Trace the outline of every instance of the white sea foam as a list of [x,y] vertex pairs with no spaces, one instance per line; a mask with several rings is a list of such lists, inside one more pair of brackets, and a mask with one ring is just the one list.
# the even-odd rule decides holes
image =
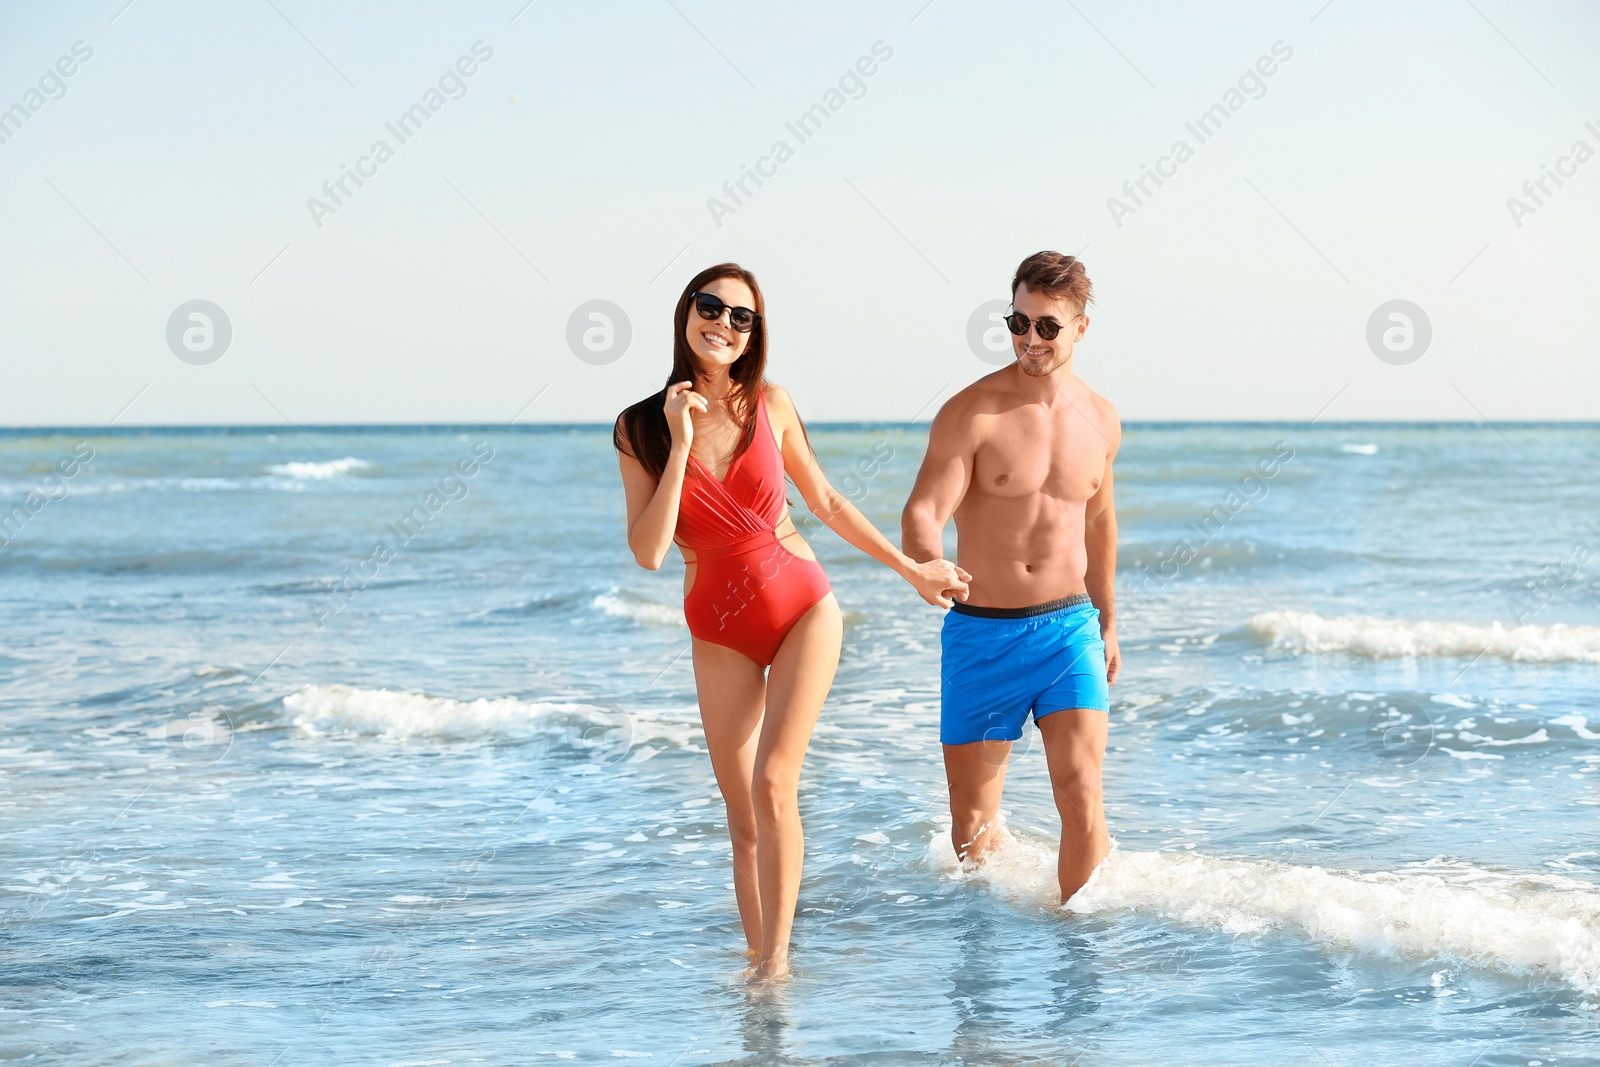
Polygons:
[[409,692],[338,685],[308,686],[283,698],[283,706],[300,732],[311,737],[332,734],[394,738],[509,739],[548,738],[608,759],[619,759],[633,750],[635,759],[654,752],[640,747],[652,741],[678,747],[690,743],[694,725],[688,715],[648,714],[611,704],[527,701],[511,697],[485,698],[463,701]]
[[[1324,945],[1392,959],[1418,961],[1443,959],[1515,975],[1556,978],[1589,995],[1600,992],[1600,889],[1581,881],[1554,874],[1511,874],[1440,859],[1394,871],[1359,872],[1265,861],[1215,859],[1192,852],[1125,852],[1115,848],[1070,902],[1070,911],[1092,914],[1134,911],[1243,936],[1281,930]],[[935,865],[959,879],[981,879],[1002,895],[1022,904],[1051,907],[1059,901],[1054,843],[1011,836],[978,870],[958,869],[945,832],[931,840]]]
[[510,735],[535,725],[540,718],[551,713],[570,714],[588,710],[588,705],[530,702],[508,697],[462,701],[386,689],[363,689],[344,685],[308,686],[283,698],[284,708],[294,716],[293,723],[305,733],[318,734],[331,730],[402,738],[430,736],[471,737],[500,734]]
[[[70,496],[96,496],[110,494],[149,492],[165,493],[182,492],[202,493],[207,492],[259,490],[284,491],[303,491],[305,486],[297,482],[263,475],[244,478],[214,477],[144,477],[73,484],[70,489]],[[20,485],[13,487],[0,483],[0,497],[9,496],[13,488],[23,492],[37,489],[36,485]]]
[[1270,640],[1274,646],[1300,652],[1349,652],[1376,658],[1475,656],[1482,654],[1508,660],[1534,662],[1600,662],[1600,627],[1567,625],[1503,627],[1498,621],[1486,627],[1461,623],[1400,620],[1361,616],[1327,617],[1305,611],[1265,612],[1250,619],[1249,630]]
[[617,591],[614,587],[610,593],[597,595],[591,604],[606,614],[649,625],[685,628],[687,624],[681,607],[672,607],[635,598],[626,598],[616,595]]
[[1342,451],[1349,454],[1374,455],[1379,451],[1379,445],[1371,443],[1346,443],[1341,446]]
[[1587,740],[1600,740],[1600,732],[1587,730],[1588,722],[1585,716],[1578,714],[1569,714],[1549,720],[1554,725],[1560,725],[1570,727],[1578,737]]
[[371,466],[370,462],[354,457],[346,457],[338,460],[319,462],[291,462],[270,466],[269,470],[272,474],[302,480],[327,480],[353,470],[365,469]]

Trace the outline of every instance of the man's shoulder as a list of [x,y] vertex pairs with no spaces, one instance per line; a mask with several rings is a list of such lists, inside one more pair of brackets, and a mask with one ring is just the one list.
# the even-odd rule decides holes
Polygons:
[[960,389],[941,404],[935,414],[930,427],[930,445],[938,450],[970,453],[978,447],[985,432],[986,420],[982,417],[1000,410],[998,383],[994,382],[997,372],[979,379]]
[[991,412],[1007,391],[1005,373],[1005,367],[974,381],[956,392],[940,406],[940,414],[963,418]]
[[1085,385],[1085,389],[1098,414],[1112,423],[1120,427],[1120,416],[1114,404],[1107,398]]
[[1083,382],[1083,388],[1102,430],[1113,443],[1120,441],[1121,429],[1120,414],[1113,403]]

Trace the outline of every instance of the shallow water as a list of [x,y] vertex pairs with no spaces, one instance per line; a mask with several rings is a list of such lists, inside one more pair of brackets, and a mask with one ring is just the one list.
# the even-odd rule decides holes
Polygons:
[[[1593,428],[1131,427],[1118,464],[1124,678],[1115,688],[1105,783],[1114,855],[1064,913],[1053,898],[1054,817],[1035,731],[1016,747],[1005,806],[1014,840],[984,872],[956,871],[949,850],[937,732],[939,611],[825,529],[809,533],[846,613],[844,656],[801,783],[809,850],[795,933],[795,980],[768,996],[745,991],[724,824],[696,718],[678,563],[646,573],[626,553],[615,459],[602,429],[0,436],[0,501],[47,500],[0,532],[4,736],[0,741],[1,1055],[37,1064],[492,1063],[642,1058],[661,1063],[1581,1063],[1600,1059],[1600,553]],[[812,430],[830,476],[894,537],[924,431],[857,427]],[[87,447],[93,455],[70,479],[49,472]]]

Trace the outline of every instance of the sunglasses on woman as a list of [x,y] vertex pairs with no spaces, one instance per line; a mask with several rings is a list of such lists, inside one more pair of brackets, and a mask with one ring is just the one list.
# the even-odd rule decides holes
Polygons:
[[696,309],[702,318],[708,320],[719,319],[725,309],[730,311],[730,323],[733,329],[741,333],[748,333],[760,318],[760,314],[747,307],[737,306],[731,307],[715,295],[704,292],[695,292],[690,294],[690,298],[695,302]]
[[[1005,316],[1003,321],[1014,335],[1021,336],[1027,334],[1030,324],[1036,329],[1040,339],[1047,341],[1055,339],[1064,327],[1062,323],[1050,318],[1032,320],[1022,313],[1013,311],[1010,315]],[[1074,315],[1069,323],[1082,315]]]

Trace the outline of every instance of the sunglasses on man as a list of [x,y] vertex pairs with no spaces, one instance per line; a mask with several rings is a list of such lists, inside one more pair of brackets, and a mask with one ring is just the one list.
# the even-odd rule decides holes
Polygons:
[[[1003,319],[1011,333],[1017,336],[1025,336],[1031,325],[1035,328],[1040,339],[1047,341],[1055,339],[1063,328],[1063,324],[1052,318],[1042,318],[1034,320],[1019,312],[1014,311]],[[1081,312],[1069,320],[1069,324],[1081,316]]]

